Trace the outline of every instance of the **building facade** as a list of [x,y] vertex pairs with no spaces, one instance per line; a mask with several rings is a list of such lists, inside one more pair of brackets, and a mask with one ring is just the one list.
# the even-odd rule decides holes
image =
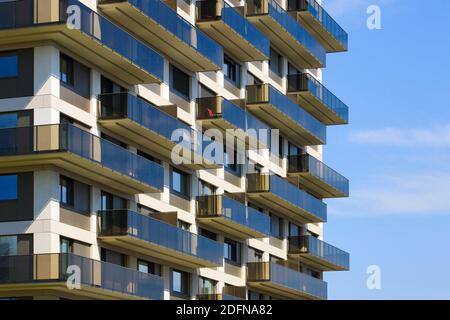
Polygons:
[[348,107],[320,83],[327,53],[347,51],[347,35],[316,0],[193,1],[189,0],[18,0],[0,2],[0,298],[20,299],[327,299],[327,284],[323,279],[323,272],[349,269],[349,254],[323,241],[323,225],[327,219],[327,208],[323,199],[349,196],[348,180],[322,162],[322,145],[326,144],[326,126],[348,124]]

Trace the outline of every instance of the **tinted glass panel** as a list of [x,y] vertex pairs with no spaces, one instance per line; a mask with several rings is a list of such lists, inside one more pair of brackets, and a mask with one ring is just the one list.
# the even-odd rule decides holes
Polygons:
[[17,236],[0,236],[0,256],[18,255],[17,254]]
[[17,175],[2,175],[4,176],[0,176],[0,201],[9,200],[17,200],[18,180]]
[[16,56],[3,56],[1,57],[0,58],[0,78],[17,77],[18,75],[18,57]]
[[0,128],[12,128],[17,127],[18,121],[18,115],[15,113],[8,113],[4,114],[0,114]]

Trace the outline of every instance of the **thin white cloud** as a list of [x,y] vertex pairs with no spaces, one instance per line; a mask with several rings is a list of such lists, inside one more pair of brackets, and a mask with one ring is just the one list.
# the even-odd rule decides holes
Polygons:
[[365,186],[359,187],[352,190],[350,198],[343,201],[335,201],[329,208],[330,214],[355,217],[398,215],[435,215],[450,214],[450,172],[415,173],[412,169],[410,174],[384,175],[367,178]]
[[442,126],[437,126],[428,129],[412,128],[403,129],[395,128],[384,128],[372,130],[364,130],[352,132],[349,137],[350,142],[365,144],[412,147],[423,146],[450,147],[450,124]]

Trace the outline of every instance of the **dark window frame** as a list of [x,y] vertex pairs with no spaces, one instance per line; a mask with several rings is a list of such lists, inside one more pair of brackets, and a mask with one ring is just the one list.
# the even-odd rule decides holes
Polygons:
[[[183,271],[176,269],[171,269],[170,272],[170,291],[171,295],[184,298],[190,296],[191,287],[190,282],[190,274],[184,271]],[[175,291],[174,288],[174,281],[173,276],[174,272],[179,273],[180,275],[180,290],[182,291]]]
[[[187,100],[190,101],[191,97],[191,76],[183,71],[177,67],[171,64],[170,67],[170,75],[169,80],[170,84],[170,88],[174,93]],[[188,87],[186,88],[181,88],[181,78],[179,78],[184,76],[188,79],[184,79],[183,82],[186,81],[188,82],[182,85]],[[184,89],[186,89],[187,92],[183,92]],[[179,77],[175,78],[177,76]]]
[[230,57],[226,55],[224,55],[223,70],[224,78],[231,83],[237,87],[240,87],[242,82],[242,77],[241,73],[242,71],[242,67],[240,64]]
[[[170,192],[185,199],[190,200],[191,194],[191,185],[190,187],[191,178],[189,174],[183,171],[173,167],[171,167],[170,172]],[[178,173],[180,176],[180,191],[174,189],[173,176],[174,172]],[[183,182],[183,176],[187,180]],[[185,191],[183,193],[183,184],[184,186]]]

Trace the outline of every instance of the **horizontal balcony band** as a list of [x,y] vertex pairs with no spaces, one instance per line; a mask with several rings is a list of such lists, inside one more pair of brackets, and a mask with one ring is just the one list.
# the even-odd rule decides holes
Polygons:
[[310,235],[305,235],[301,236],[289,236],[289,247],[288,252],[289,256],[295,256],[299,257],[309,264],[323,271],[338,271],[349,270],[350,264],[349,253],[346,252],[333,246]]
[[309,74],[304,73],[287,75],[288,85],[287,93],[290,94],[295,95],[298,102],[306,110],[323,123],[327,125],[333,125],[348,124],[349,116],[348,106],[345,104],[315,78]]
[[300,178],[295,180],[298,184],[312,193],[321,198],[349,197],[349,180],[340,174],[309,154],[298,155],[288,156],[288,176],[293,177],[298,177]]
[[247,91],[246,96],[246,103],[247,109],[261,119],[268,123],[272,128],[279,129],[281,133],[298,144],[303,146],[312,145],[322,145],[326,143],[326,126],[312,116],[300,106],[269,84],[261,84],[259,85],[250,85],[246,87]]
[[197,120],[202,121],[202,127],[206,129],[215,128],[221,130],[223,133],[227,133],[227,130],[234,130],[236,137],[245,141],[249,148],[257,149],[258,147],[263,148],[267,148],[270,137],[270,126],[232,102],[222,97],[205,97],[203,98],[197,98],[196,102],[197,114]]
[[170,7],[161,0],[99,0],[99,9],[114,21],[130,32],[183,66],[193,72],[216,71],[222,69],[223,59],[223,49],[219,45],[200,30],[191,24]]
[[288,11],[295,14],[299,23],[323,45],[328,52],[343,52],[348,50],[348,34],[343,29],[316,0],[288,0]]
[[309,194],[282,178],[272,174],[251,173],[247,175],[247,195],[251,200],[272,210],[283,214],[300,223],[313,223],[326,222],[327,218],[327,207],[325,203]]
[[21,127],[0,129],[0,163],[2,168],[10,170],[14,168],[53,165],[75,173],[130,194],[162,192],[164,181],[164,171],[162,166],[133,153],[121,147],[70,124],[54,124],[29,127]]
[[[194,132],[190,126],[156,107],[149,102],[137,96],[127,92],[120,93],[102,94],[98,96],[99,106],[99,122],[102,126],[115,133],[148,148],[158,154],[167,159],[172,159],[173,151],[177,155],[186,160],[184,166],[193,169],[207,169],[218,168],[222,165],[215,163],[213,157],[208,157],[208,153],[202,152],[207,145],[202,142],[202,149],[194,143],[196,140]],[[178,136],[186,138],[183,142],[178,143]],[[200,134],[196,139],[201,139]],[[178,144],[179,148],[175,149]]]
[[223,265],[223,245],[220,243],[207,238],[187,231],[162,221],[128,210],[107,210],[98,212],[99,238],[103,241],[128,250],[143,252],[148,255],[170,262],[190,267],[215,267]]
[[270,220],[269,216],[254,209],[246,206],[240,202],[224,195],[212,195],[210,196],[199,196],[196,203],[197,213],[197,218],[201,223],[205,223],[217,229],[227,231],[225,232],[244,239],[255,238],[260,238],[267,237],[270,233]]
[[252,263],[247,263],[247,283],[249,287],[254,287],[260,290],[268,292],[278,296],[294,299],[314,299],[316,300],[327,299],[327,283],[321,280],[274,262],[254,262]]
[[[34,294],[42,294],[46,292],[53,294],[57,293],[63,297],[83,299],[142,299],[163,300],[164,284],[163,278],[158,276],[123,267],[118,265],[66,253],[43,254],[8,256],[0,256],[0,297],[23,296],[29,296]],[[80,289],[69,289],[67,283],[69,277],[73,275],[73,267],[78,267],[80,271]]]
[[[19,0],[0,3],[0,10],[2,17],[0,24],[0,36],[3,46],[11,47],[23,45],[23,43],[35,43],[39,44],[46,41],[53,41],[70,51],[91,62],[103,70],[115,76],[129,84],[152,83],[158,83],[162,82],[164,71],[164,60],[162,56],[115,25],[105,18],[96,13],[77,0]],[[72,17],[68,18],[67,10],[68,6],[77,6],[80,10],[80,17],[79,24],[71,25]]]
[[299,67],[305,69],[323,68],[326,64],[326,52],[324,47],[318,42],[293,18],[274,0],[249,0],[247,3],[246,17],[270,39],[271,44],[275,46],[280,52]]
[[245,18],[245,7],[233,7],[221,0],[203,0],[196,2],[196,6],[197,26],[223,46],[229,52],[237,59],[244,62],[268,60],[270,53],[270,42],[268,38]]

